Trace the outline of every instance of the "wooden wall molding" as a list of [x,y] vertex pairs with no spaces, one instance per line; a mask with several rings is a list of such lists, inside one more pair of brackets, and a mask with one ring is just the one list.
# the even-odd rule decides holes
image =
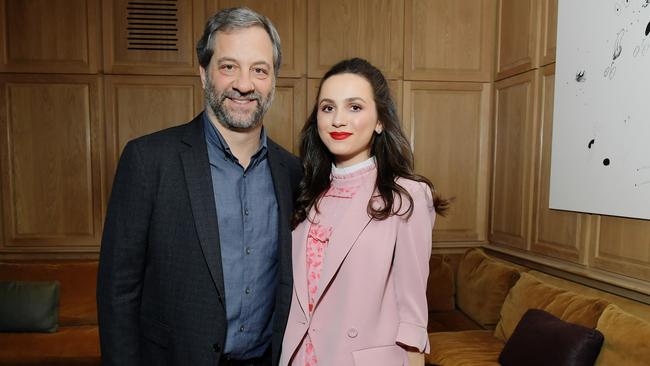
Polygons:
[[324,1],[308,0],[307,10],[308,18],[307,30],[308,38],[308,78],[321,78],[329,68],[342,59],[353,57],[361,57],[366,59],[381,70],[388,79],[401,79],[403,74],[404,12],[404,0],[377,0],[373,1],[355,0],[330,0]]
[[487,83],[435,82],[416,82],[406,81],[404,85],[404,130],[411,142],[415,157],[415,171],[430,179],[441,193],[448,197],[456,198],[447,217],[438,217],[433,233],[433,242],[476,241],[486,241],[488,204],[490,133],[490,124],[492,87]]
[[499,0],[499,15],[497,37],[496,81],[536,68],[538,59],[537,55],[538,49],[540,13],[541,4],[539,0]]
[[96,251],[101,235],[105,205],[103,179],[103,139],[101,78],[97,76],[69,75],[0,75],[0,138],[4,144],[0,152],[2,169],[1,183],[2,189],[4,241],[0,245],[0,251],[11,252],[28,252],[61,251],[65,252]]
[[0,0],[0,72],[29,73],[68,73],[91,74],[97,73],[100,69],[101,47],[101,33],[100,0]]
[[488,82],[493,80],[493,67],[494,61],[497,0],[463,1],[433,0],[405,0],[405,9],[404,79],[409,80],[469,81]]
[[490,241],[499,244],[522,249],[528,249],[530,241],[534,154],[535,106],[538,76],[533,70],[495,83],[495,120],[492,191],[491,198],[492,207],[489,234]]

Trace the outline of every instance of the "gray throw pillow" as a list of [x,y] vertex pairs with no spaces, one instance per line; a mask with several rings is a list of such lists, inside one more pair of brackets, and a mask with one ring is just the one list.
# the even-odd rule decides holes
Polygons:
[[51,333],[56,331],[58,327],[59,290],[59,282],[32,282],[15,281],[11,282],[0,282],[0,332],[44,332]]

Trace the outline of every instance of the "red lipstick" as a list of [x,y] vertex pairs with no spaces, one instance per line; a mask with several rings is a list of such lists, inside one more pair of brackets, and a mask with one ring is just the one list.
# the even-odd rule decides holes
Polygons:
[[352,133],[344,132],[331,132],[330,135],[333,139],[338,140],[343,140],[347,138],[352,135]]

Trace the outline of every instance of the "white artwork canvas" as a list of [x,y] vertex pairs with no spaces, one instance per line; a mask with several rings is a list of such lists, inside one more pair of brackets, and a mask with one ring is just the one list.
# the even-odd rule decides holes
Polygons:
[[636,218],[650,219],[650,0],[558,0],[558,21],[550,196],[549,208]]

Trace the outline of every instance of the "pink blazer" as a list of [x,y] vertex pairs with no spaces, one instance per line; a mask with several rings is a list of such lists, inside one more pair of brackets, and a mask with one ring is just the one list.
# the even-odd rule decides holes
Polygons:
[[[284,337],[280,365],[287,366],[308,331],[320,366],[397,366],[406,364],[406,351],[396,343],[409,345],[424,352],[428,351],[426,286],[427,282],[432,230],[435,218],[430,189],[424,184],[401,178],[398,183],[408,190],[415,203],[410,219],[395,215],[383,221],[370,220],[366,210],[346,210],[340,224],[333,232],[325,258],[313,313],[309,317],[306,260],[306,241],[310,224],[306,219],[292,233],[294,289],[288,321]],[[359,193],[355,199],[369,200],[372,192]]]

